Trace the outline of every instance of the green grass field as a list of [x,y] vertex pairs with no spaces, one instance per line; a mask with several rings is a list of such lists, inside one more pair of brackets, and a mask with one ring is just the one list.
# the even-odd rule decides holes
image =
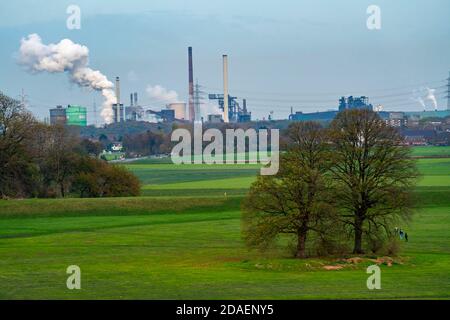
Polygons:
[[413,156],[420,157],[450,157],[450,146],[443,146],[439,147],[431,146],[423,146],[419,147],[413,147],[412,152]]
[[[394,298],[399,299],[450,299],[450,158],[417,159],[422,176],[415,191],[418,199],[418,207],[412,223],[402,227],[409,233],[410,241],[402,244],[400,256],[392,266],[382,265],[382,290],[370,291],[366,288],[366,268],[371,262],[345,266],[342,270],[326,271],[323,266],[341,264],[335,259],[309,259],[301,261],[290,258],[290,254],[283,245],[264,253],[246,250],[240,235],[240,201],[258,172],[258,166],[176,166],[159,161],[155,163],[140,161],[126,166],[140,177],[143,183],[143,196],[138,198],[96,199],[28,200],[0,201],[0,299],[280,299],[345,298],[366,299]],[[79,265],[82,273],[82,290],[72,292],[66,288],[66,268],[70,265]],[[417,156],[427,153],[433,156],[442,151],[414,150]]]

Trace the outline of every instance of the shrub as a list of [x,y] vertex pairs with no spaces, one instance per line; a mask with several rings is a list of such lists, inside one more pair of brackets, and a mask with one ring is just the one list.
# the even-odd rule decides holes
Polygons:
[[116,197],[139,196],[141,187],[139,179],[123,167],[109,164],[103,161],[91,158],[84,158],[79,162],[78,174],[77,174],[74,182],[73,191],[81,197]]

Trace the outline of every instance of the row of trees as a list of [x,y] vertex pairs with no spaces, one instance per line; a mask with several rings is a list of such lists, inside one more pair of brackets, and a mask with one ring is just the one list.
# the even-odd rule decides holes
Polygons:
[[410,218],[412,211],[412,190],[417,174],[415,164],[409,155],[409,148],[402,146],[402,138],[396,130],[390,127],[372,111],[364,110],[350,110],[340,113],[328,128],[322,128],[317,122],[293,123],[287,131],[285,151],[280,157],[280,172],[275,176],[260,176],[252,186],[248,195],[243,204],[244,213],[243,217],[244,237],[250,246],[266,247],[273,242],[282,234],[291,234],[296,240],[296,257],[303,258],[307,255],[307,247],[314,248],[318,254],[331,254],[344,249],[350,235],[353,239],[353,253],[359,254],[368,249],[376,253],[392,239],[395,225]]
[[145,156],[157,154],[167,154],[171,152],[172,142],[171,144],[170,135],[166,135],[160,132],[153,132],[149,130],[147,132],[131,135],[125,135],[122,142],[125,150],[128,156]]
[[51,126],[38,122],[31,114],[27,112],[19,102],[0,93],[0,197],[64,197],[68,195],[86,197],[93,197],[138,195],[140,191],[140,183],[136,177],[122,168],[110,165],[98,159],[98,155],[102,148],[100,144],[86,140],[82,140],[63,126]]

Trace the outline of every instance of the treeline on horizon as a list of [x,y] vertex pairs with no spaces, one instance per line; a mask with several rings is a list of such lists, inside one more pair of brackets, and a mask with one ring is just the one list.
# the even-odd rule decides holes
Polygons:
[[29,198],[38,197],[42,198],[65,197],[105,197],[136,196],[140,194],[140,183],[137,177],[122,167],[112,165],[98,158],[102,148],[101,144],[81,138],[66,127],[49,125],[38,122],[31,113],[27,112],[19,102],[7,96],[0,92],[0,198]]

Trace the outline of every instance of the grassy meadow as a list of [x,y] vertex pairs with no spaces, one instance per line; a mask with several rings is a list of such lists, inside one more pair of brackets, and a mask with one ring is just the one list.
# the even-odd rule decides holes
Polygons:
[[[422,176],[415,190],[418,205],[413,221],[408,225],[400,226],[409,234],[409,243],[402,242],[402,251],[393,263],[382,263],[382,290],[369,291],[366,286],[366,267],[374,262],[368,261],[355,264],[334,258],[297,260],[290,258],[290,253],[285,246],[276,247],[267,252],[249,251],[242,242],[240,231],[240,202],[260,169],[255,165],[192,165],[176,166],[160,160],[142,160],[125,165],[139,177],[143,184],[142,197],[136,198],[92,199],[21,200],[0,201],[0,299],[311,299],[315,298],[358,299],[416,299],[450,299],[450,148],[418,147],[413,151]],[[82,290],[71,291],[66,288],[66,268],[70,265],[79,265],[82,273]],[[328,266],[339,267],[334,270],[326,270]]]

